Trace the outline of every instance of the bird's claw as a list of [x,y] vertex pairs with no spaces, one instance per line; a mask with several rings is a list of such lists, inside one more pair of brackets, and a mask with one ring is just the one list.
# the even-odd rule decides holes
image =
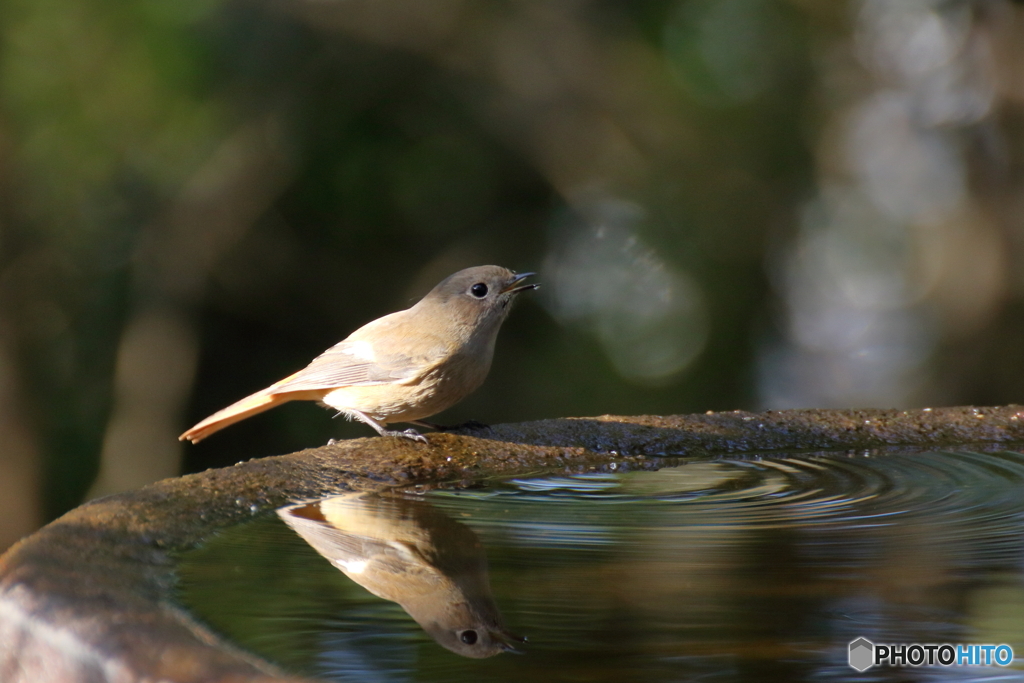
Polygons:
[[409,429],[402,431],[386,431],[382,432],[382,436],[391,436],[409,439],[413,441],[424,443],[429,443],[426,437],[425,437],[414,429]]

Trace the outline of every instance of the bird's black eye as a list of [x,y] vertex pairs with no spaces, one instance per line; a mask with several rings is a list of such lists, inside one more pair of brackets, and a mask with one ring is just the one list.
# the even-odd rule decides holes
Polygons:
[[478,633],[474,630],[466,630],[459,634],[460,639],[463,643],[468,645],[472,645],[476,643],[478,639]]
[[475,283],[470,289],[471,294],[478,298],[484,298],[488,292],[488,288],[486,284],[482,283]]

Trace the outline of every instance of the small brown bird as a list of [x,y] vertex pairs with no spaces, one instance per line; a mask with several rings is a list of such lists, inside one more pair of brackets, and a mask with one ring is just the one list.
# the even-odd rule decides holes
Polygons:
[[525,642],[525,638],[513,635],[505,628],[501,614],[492,594],[485,552],[479,538],[474,531],[418,497],[390,496],[368,494],[343,494],[318,501],[280,509],[277,514],[320,554],[351,579],[378,597],[398,603],[438,644],[460,655],[473,658],[486,658],[505,652],[520,653],[515,644]]
[[520,282],[534,273],[517,274],[499,266],[481,266],[462,270],[446,278],[411,308],[387,315],[367,324],[313,360],[306,368],[213,414],[178,437],[196,443],[224,427],[291,400],[313,400],[373,427],[381,436],[399,436],[426,443],[426,439],[413,429],[397,432],[384,429],[388,423],[401,422],[433,426],[419,421],[458,403],[483,383],[491,364],[497,334],[516,294],[539,286]]

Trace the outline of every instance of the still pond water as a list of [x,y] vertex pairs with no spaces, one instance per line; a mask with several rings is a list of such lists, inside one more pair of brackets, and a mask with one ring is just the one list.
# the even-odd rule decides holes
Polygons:
[[[233,642],[291,672],[332,681],[869,681],[1024,680],[1024,454],[1003,451],[836,454],[693,462],[659,471],[516,479],[478,489],[380,496],[345,496],[289,508],[226,531],[182,558],[180,598],[193,614]],[[848,644],[861,636],[875,643],[1009,644],[1017,659],[1009,666],[877,668],[858,673],[847,664]]]

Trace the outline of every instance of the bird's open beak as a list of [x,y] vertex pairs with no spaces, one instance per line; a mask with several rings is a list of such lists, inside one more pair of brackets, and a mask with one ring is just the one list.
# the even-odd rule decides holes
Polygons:
[[525,654],[523,650],[516,648],[513,644],[521,644],[527,641],[527,637],[517,636],[504,631],[491,631],[491,636],[502,645],[502,651],[514,654]]
[[540,284],[528,284],[515,286],[520,282],[526,278],[535,275],[535,273],[522,273],[514,276],[505,286],[501,291],[502,294],[507,293],[511,293],[513,294],[532,289],[538,288]]

